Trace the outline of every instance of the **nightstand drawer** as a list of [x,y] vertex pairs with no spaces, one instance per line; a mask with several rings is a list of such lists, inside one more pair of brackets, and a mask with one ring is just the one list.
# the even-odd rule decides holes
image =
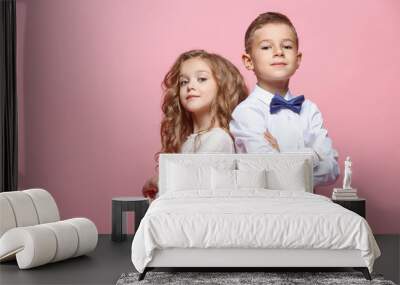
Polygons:
[[360,198],[356,200],[332,200],[333,202],[338,204],[347,209],[352,211],[356,213],[364,218],[366,218],[366,200],[361,198]]

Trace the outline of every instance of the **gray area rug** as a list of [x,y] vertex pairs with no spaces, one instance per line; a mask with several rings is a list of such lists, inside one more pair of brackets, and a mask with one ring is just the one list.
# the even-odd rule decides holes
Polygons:
[[242,284],[293,285],[302,284],[326,284],[330,285],[363,284],[396,285],[391,281],[383,279],[382,275],[372,275],[373,281],[366,280],[361,272],[148,272],[144,280],[138,281],[139,273],[123,273],[116,284],[121,285],[146,284],[155,284],[159,285],[168,284],[176,285],[193,284],[212,284],[214,285],[221,284],[225,285]]

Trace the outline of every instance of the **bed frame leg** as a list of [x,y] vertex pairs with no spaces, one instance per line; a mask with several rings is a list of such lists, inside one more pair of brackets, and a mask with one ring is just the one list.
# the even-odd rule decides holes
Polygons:
[[146,267],[143,272],[139,274],[138,281],[140,281],[144,279],[146,274],[148,270],[148,268]]
[[371,276],[367,267],[357,267],[353,269],[356,269],[354,270],[360,271],[362,272],[366,280],[372,280]]

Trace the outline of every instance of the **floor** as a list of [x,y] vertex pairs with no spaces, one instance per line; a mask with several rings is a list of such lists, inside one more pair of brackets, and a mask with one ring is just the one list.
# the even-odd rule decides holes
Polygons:
[[[134,271],[133,265],[130,260],[130,252],[131,238],[123,242],[118,243],[112,242],[109,235],[100,235],[97,249],[87,256],[83,256],[76,258],[28,270],[19,270],[15,262],[9,262],[0,264],[0,285],[17,284],[115,284],[121,274],[125,272]],[[383,254],[375,263],[374,272],[383,274],[385,278],[393,281],[399,285],[400,273],[400,235],[376,235],[375,237]]]
[[11,262],[0,264],[0,285],[17,284],[115,284],[121,274],[125,272],[135,271],[130,259],[130,249],[131,241],[127,240],[123,242],[116,243],[111,241],[111,235],[100,235],[96,250],[91,253],[87,256],[83,256],[27,270],[19,270],[15,262]]

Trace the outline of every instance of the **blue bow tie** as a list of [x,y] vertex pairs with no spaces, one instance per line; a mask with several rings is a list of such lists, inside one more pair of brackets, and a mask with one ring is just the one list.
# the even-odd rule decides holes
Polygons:
[[305,99],[304,95],[298,96],[289,100],[285,100],[282,96],[276,94],[272,99],[270,105],[270,111],[271,115],[276,113],[282,109],[289,109],[294,112],[298,114],[300,114],[302,103],[303,103]]

